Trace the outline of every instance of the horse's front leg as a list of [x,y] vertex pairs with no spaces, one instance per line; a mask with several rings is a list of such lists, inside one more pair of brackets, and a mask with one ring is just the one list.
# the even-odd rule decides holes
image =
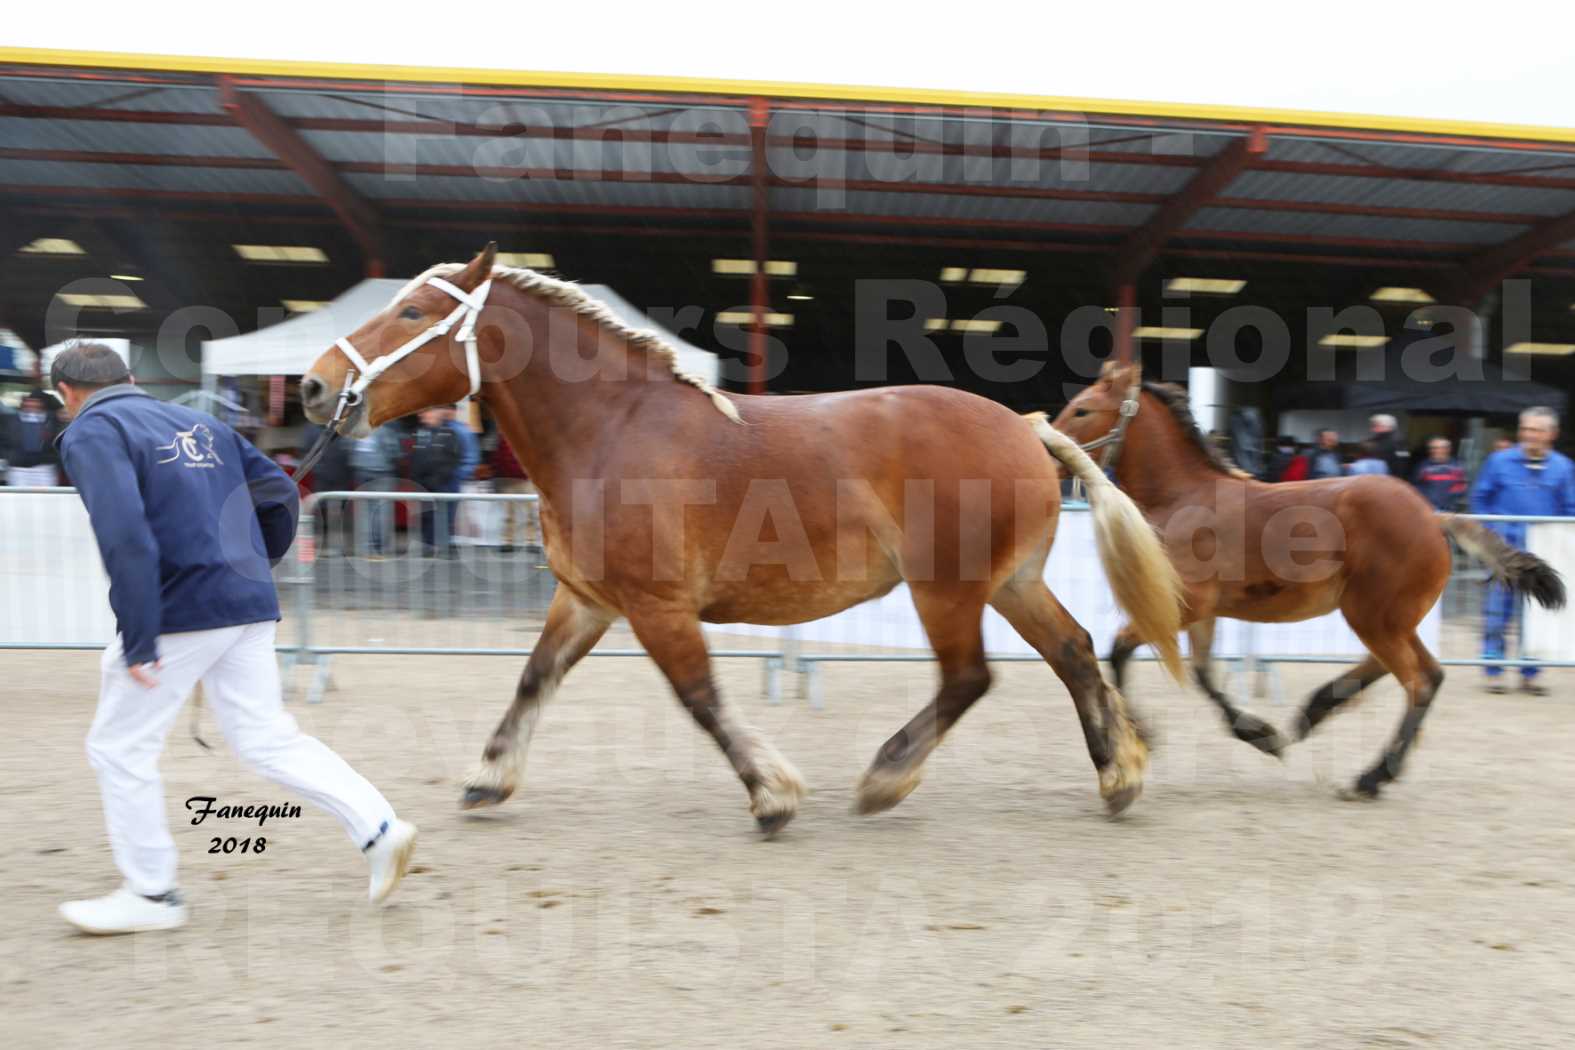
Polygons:
[[797,769],[725,703],[712,680],[709,656],[699,622],[693,610],[653,605],[628,611],[630,627],[669,682],[681,703],[724,752],[750,796],[750,809],[761,831],[770,837],[791,820],[806,789]]
[[502,803],[515,791],[521,781],[530,738],[545,703],[551,698],[565,674],[596,645],[614,617],[580,600],[567,587],[559,585],[548,611],[545,626],[521,677],[514,700],[484,749],[482,766],[466,780],[460,807],[470,809]]

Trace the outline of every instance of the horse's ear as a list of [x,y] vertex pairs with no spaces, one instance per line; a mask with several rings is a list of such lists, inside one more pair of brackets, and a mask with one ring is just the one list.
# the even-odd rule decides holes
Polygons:
[[1140,380],[1141,374],[1141,363],[1137,361],[1123,362],[1112,359],[1106,361],[1102,367],[1100,379],[1100,384],[1124,390]]
[[488,243],[466,267],[452,279],[452,283],[466,291],[473,290],[490,277],[494,266],[497,248],[496,241]]

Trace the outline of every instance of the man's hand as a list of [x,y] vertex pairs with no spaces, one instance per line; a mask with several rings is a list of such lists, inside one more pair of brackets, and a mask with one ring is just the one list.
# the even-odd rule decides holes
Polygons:
[[133,680],[146,689],[152,689],[158,686],[158,680],[153,672],[162,668],[162,661],[128,666],[128,673]]

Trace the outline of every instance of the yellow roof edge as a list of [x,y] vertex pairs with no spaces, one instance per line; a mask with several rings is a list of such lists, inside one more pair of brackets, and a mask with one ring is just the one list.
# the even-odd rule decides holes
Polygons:
[[1575,128],[1200,104],[1153,102],[929,89],[734,80],[670,76],[460,68],[188,56],[11,47],[0,47],[0,63],[40,66],[396,82],[420,84],[459,84],[610,91],[640,91],[962,107],[985,107],[1166,118],[1252,124],[1285,125],[1440,136],[1521,140],[1526,142],[1575,145]]

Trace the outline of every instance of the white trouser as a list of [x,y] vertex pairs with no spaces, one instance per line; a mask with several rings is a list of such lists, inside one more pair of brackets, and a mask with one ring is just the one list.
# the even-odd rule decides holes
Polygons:
[[37,467],[27,468],[14,466],[10,467],[7,482],[10,487],[54,487],[60,485],[57,467],[51,464]]
[[119,639],[106,650],[102,662],[102,683],[98,709],[87,738],[87,753],[99,780],[114,859],[132,891],[153,897],[176,887],[177,854],[166,820],[166,805],[158,763],[166,736],[197,682],[204,684],[205,698],[230,746],[252,769],[334,815],[357,846],[364,846],[395,813],[379,791],[322,742],[301,732],[294,718],[284,710],[274,644],[276,623],[262,622],[228,628],[162,635],[158,641],[162,666],[154,672],[159,685],[148,690],[129,677]]

